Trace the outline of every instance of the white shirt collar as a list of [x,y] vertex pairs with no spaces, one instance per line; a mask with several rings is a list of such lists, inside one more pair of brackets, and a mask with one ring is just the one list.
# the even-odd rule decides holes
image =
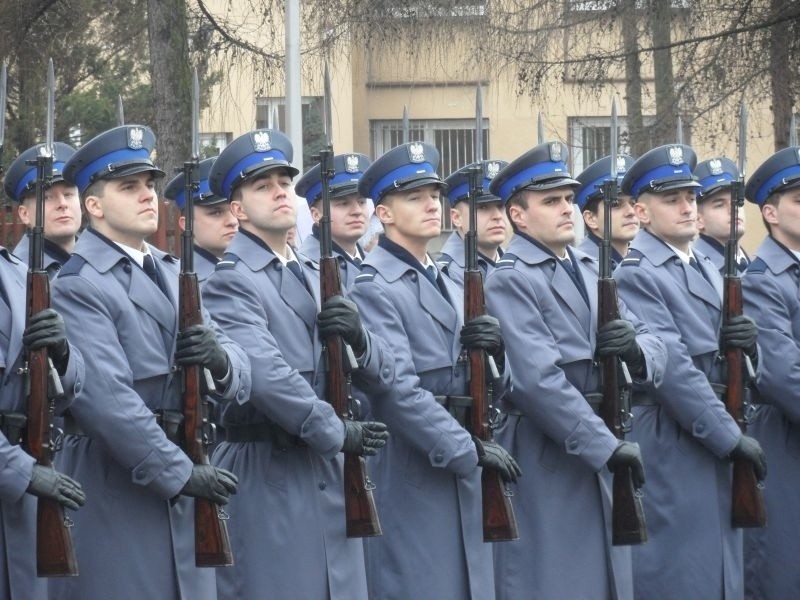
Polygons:
[[286,266],[288,262],[293,261],[299,262],[296,255],[290,245],[286,244],[286,256],[283,255],[277,252],[274,253],[279,259],[283,266]]
[[673,250],[680,259],[685,263],[689,264],[691,259],[695,257],[690,246],[688,253],[683,252],[676,247],[670,244],[665,242],[669,248]]
[[132,247],[126,245],[119,242],[113,242],[127,254],[141,267],[143,267],[143,261],[145,255],[151,254],[150,248],[148,244],[144,242],[143,249],[136,249]]

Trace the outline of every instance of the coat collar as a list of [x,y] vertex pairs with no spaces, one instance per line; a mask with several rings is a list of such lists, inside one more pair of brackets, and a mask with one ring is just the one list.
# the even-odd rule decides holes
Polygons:
[[794,267],[800,263],[794,253],[771,236],[767,236],[759,247],[756,253],[757,258],[762,260],[773,273],[778,274],[782,273],[788,269]]
[[[0,260],[8,262],[7,268],[0,270],[0,284],[5,290],[8,300],[12,320],[9,335],[9,343],[5,378],[10,374],[10,370],[22,351],[22,337],[26,321],[26,301],[26,268],[23,262],[16,257],[4,247],[0,247]],[[16,299],[23,299],[18,303]]]

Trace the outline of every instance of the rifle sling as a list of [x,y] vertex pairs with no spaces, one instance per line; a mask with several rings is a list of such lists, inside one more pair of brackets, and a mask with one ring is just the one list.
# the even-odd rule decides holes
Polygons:
[[[153,412],[157,423],[165,433],[170,441],[180,445],[182,437],[182,430],[181,425],[184,418],[182,411],[172,410],[160,409]],[[63,430],[66,435],[84,436],[88,435],[82,428],[68,410],[64,415],[64,423]]]
[[12,445],[16,445],[21,444],[26,433],[27,421],[27,415],[23,413],[11,412],[0,412],[0,431]]
[[[583,397],[596,413],[598,413],[602,400],[602,394],[598,393],[586,393]],[[514,406],[505,402],[501,409],[502,412],[510,416],[525,416],[523,412]]]
[[303,447],[307,446],[306,442],[301,438],[287,432],[278,425],[272,422],[265,422],[261,423],[245,424],[225,425],[225,441],[235,443],[263,442],[270,441],[276,446],[282,449],[286,449],[290,447]]

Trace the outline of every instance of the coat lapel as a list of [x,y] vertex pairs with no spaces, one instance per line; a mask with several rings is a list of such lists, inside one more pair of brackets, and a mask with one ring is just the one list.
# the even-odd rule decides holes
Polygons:
[[286,303],[304,322],[309,331],[313,331],[317,312],[316,301],[310,294],[301,281],[289,271],[290,270],[282,265],[280,269],[277,269],[278,285],[281,297]]
[[[10,276],[4,277],[2,283],[7,294],[12,319],[8,351],[6,359],[8,369],[14,365],[22,351],[22,337],[26,322],[26,277],[24,266],[9,256],[10,270],[2,270]],[[12,270],[15,270],[18,276],[13,276]]]
[[557,264],[554,264],[553,276],[550,283],[555,294],[560,297],[573,314],[577,317],[583,328],[588,330],[591,323],[591,316],[590,311],[583,297],[570,276],[565,269]]
[[[427,312],[436,320],[450,332],[455,332],[457,324],[457,314],[455,309],[444,297],[434,284],[429,281],[424,275],[417,273],[417,279],[418,293],[421,306]],[[448,287],[447,289],[452,298],[455,293],[454,299],[458,298],[459,291]]]
[[[131,264],[128,296],[133,303],[153,318],[160,326],[165,349],[169,353],[172,349],[176,335],[177,319],[177,312],[171,300],[164,295],[158,287],[143,271],[135,265]],[[162,282],[169,280],[161,268]]]
[[[716,308],[718,310],[720,306],[720,291],[704,277],[694,268],[681,259],[680,263],[685,275],[688,289],[690,293]],[[700,257],[703,259],[698,261],[701,266],[708,277],[713,277],[707,264],[702,264],[707,262],[705,257]]]

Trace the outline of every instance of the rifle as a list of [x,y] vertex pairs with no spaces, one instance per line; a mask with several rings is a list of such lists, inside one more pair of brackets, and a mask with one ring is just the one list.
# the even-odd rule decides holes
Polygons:
[[[738,239],[737,232],[738,210],[744,203],[744,177],[746,157],[747,109],[742,101],[739,119],[739,178],[731,183],[730,233],[725,248],[723,304],[723,323],[743,314],[743,300],[741,282],[738,272]],[[764,527],[766,523],[766,510],[763,494],[763,484],[756,479],[754,467],[750,461],[735,458],[733,466],[731,523],[733,527]],[[742,432],[746,433],[750,405],[745,396],[745,387],[756,378],[750,359],[741,348],[730,348],[725,350],[727,390],[725,401],[727,411],[737,422]]]
[[[477,164],[469,172],[469,229],[465,235],[464,306],[465,322],[486,314],[482,273],[478,266],[477,229],[477,198],[482,192],[482,98],[480,85],[478,85],[476,95],[476,152]],[[511,541],[519,538],[517,524],[510,498],[513,493],[505,486],[498,471],[483,469],[481,474],[483,517],[483,534],[485,542]],[[470,415],[470,433],[483,441],[492,441],[494,425],[494,412],[491,405],[492,393],[491,385],[487,381],[487,365],[494,379],[500,378],[493,358],[480,349],[468,350],[469,378],[469,394],[473,400]]]
[[[332,129],[330,78],[326,62],[324,74],[325,122],[326,145],[319,153],[322,185],[322,216],[319,222],[320,252],[320,275],[321,297],[323,303],[334,296],[342,295],[341,277],[337,258],[333,255],[330,208],[330,186],[329,181],[333,174],[333,152],[331,140]],[[347,537],[369,537],[383,535],[372,492],[375,487],[366,473],[366,462],[363,456],[345,452],[343,472]],[[330,336],[323,341],[326,364],[326,393],[328,402],[332,405],[337,415],[344,420],[353,418],[351,389],[351,372],[358,368],[356,359],[350,346],[344,343],[340,336]]]
[[[53,455],[60,448],[60,438],[53,425],[56,398],[64,395],[59,376],[45,347],[34,351],[28,351],[22,372],[27,374],[27,416],[26,449],[42,467],[52,468]],[[26,316],[28,324],[32,316],[50,307],[49,277],[43,266],[45,192],[52,179],[55,80],[53,62],[50,58],[47,75],[47,116],[45,144],[40,148],[35,162],[37,171],[35,224],[30,233],[29,267],[27,277],[27,296]],[[39,497],[37,501],[36,548],[37,564],[37,575],[41,577],[58,576],[78,576],[78,567],[70,531],[73,523],[64,513],[64,507],[55,500]]]
[[[193,267],[193,197],[197,187],[193,175],[199,161],[199,87],[197,71],[194,67],[192,77],[192,155],[189,161],[184,162],[183,168],[185,201],[185,226],[182,236],[182,250],[179,280],[179,328],[183,330],[193,325],[203,324],[198,279]],[[210,422],[208,404],[203,398],[201,375],[206,390],[214,390],[214,384],[208,370],[197,365],[183,366],[183,449],[194,464],[203,465],[209,464],[207,448],[216,439],[214,424]],[[195,559],[197,567],[217,567],[234,565],[226,523],[229,517],[220,506],[208,499],[198,497],[194,499],[195,517]]]
[[[617,117],[616,98],[612,102],[611,131],[611,156],[610,179],[603,184],[604,232],[599,255],[598,299],[598,327],[620,318],[616,283],[612,276],[612,246],[611,233],[612,223],[611,212],[617,201]],[[628,545],[644,543],[648,538],[640,491],[634,488],[630,467],[619,467],[614,471],[612,491],[612,545]],[[611,356],[602,360],[601,371],[602,398],[600,414],[610,431],[619,439],[624,439],[624,434],[630,431],[632,418],[630,397],[632,381],[626,365],[618,356]]]

